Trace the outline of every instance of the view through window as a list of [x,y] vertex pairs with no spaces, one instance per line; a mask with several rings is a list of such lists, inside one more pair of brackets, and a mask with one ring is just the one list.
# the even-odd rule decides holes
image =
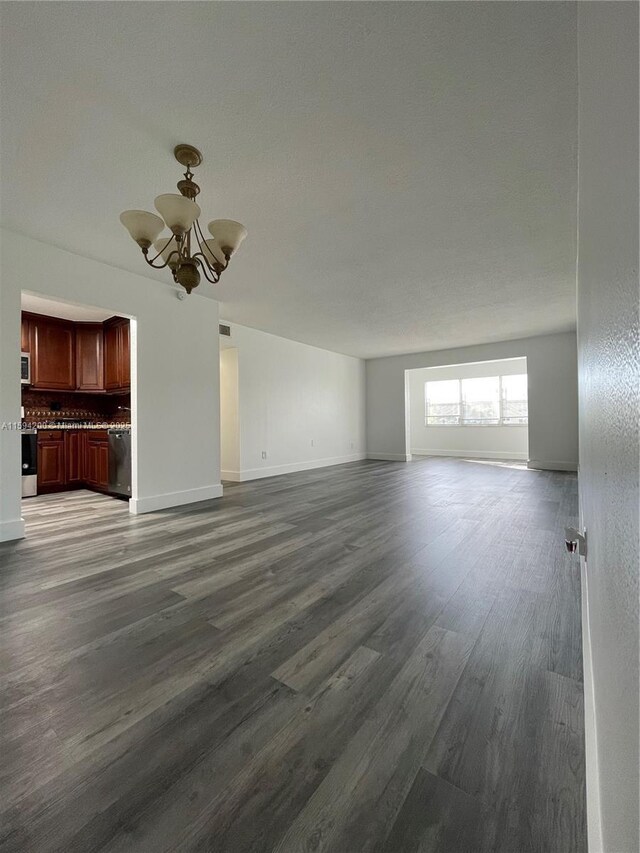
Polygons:
[[425,383],[425,424],[447,426],[524,425],[528,423],[527,374],[512,375],[429,381]]

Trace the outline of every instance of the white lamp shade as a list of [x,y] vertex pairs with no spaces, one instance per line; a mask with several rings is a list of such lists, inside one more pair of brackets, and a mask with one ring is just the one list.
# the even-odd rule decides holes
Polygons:
[[231,255],[238,249],[240,245],[247,235],[247,230],[241,223],[231,220],[220,219],[211,221],[208,226],[209,231],[216,240],[226,254]]
[[173,194],[169,193],[160,195],[155,200],[155,204],[156,208],[163,218],[166,224],[173,233],[181,235],[187,232],[192,226],[195,220],[199,217],[201,212],[199,206],[193,201],[179,194]]
[[139,210],[129,210],[121,213],[120,218],[121,223],[125,226],[134,240],[143,248],[148,248],[160,234],[164,227],[164,221],[158,216],[150,212]]
[[211,265],[221,264],[222,266],[226,266],[226,261],[224,253],[217,240],[214,238],[203,241],[202,249],[203,253]]
[[176,254],[169,260],[172,253],[177,253],[178,247],[174,236],[172,235],[169,243],[169,236],[164,235],[154,242],[154,247],[157,253],[161,254],[162,259],[167,262],[170,269],[177,267],[178,261],[178,255]]

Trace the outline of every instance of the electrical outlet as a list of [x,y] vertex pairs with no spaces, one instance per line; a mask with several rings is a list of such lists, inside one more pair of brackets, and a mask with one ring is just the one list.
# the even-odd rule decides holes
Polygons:
[[261,453],[262,459],[267,459],[267,453],[266,451],[262,451],[262,455]]

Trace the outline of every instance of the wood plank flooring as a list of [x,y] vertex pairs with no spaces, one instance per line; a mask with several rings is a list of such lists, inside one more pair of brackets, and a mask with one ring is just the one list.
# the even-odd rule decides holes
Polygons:
[[579,561],[564,552],[562,527],[577,522],[576,475],[525,470],[521,465],[427,457],[410,463],[361,462],[226,487],[221,500],[143,516],[129,516],[125,503],[85,491],[38,497],[24,502],[28,539],[0,546],[1,685],[0,850],[4,853],[85,853],[206,851],[212,853],[586,853]]

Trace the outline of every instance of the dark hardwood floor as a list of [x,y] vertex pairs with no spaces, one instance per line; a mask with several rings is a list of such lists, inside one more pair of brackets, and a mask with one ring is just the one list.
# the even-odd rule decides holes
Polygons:
[[221,500],[135,518],[121,501],[83,491],[26,500],[27,540],[0,546],[2,607],[1,820],[0,850],[77,853],[108,851],[243,853],[326,851],[340,853],[586,853],[579,564],[564,551],[562,527],[576,522],[576,475],[529,471],[518,465],[432,458],[408,463],[363,462],[229,486]]

